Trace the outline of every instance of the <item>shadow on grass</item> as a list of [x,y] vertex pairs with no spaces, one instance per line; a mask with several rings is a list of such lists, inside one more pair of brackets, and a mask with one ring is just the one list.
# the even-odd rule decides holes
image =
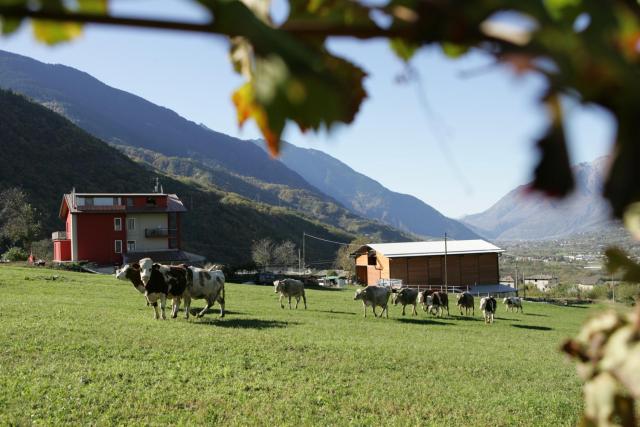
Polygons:
[[468,316],[454,316],[455,320],[468,321],[482,321],[484,320],[480,317]]
[[570,304],[563,307],[571,308],[586,309],[590,308],[588,306],[584,305],[578,305]]
[[357,315],[353,312],[349,312],[334,310],[311,310],[313,311],[321,313],[336,314]]
[[434,320],[428,319],[406,318],[396,318],[398,319],[393,319],[398,322],[411,324],[428,325],[439,325],[443,326],[446,325],[450,325],[453,323],[449,322],[445,322]]
[[204,325],[208,325],[225,328],[231,328],[252,329],[261,330],[265,329],[282,328],[298,324],[297,322],[289,322],[273,320],[251,319],[225,319],[217,318],[213,319],[207,318],[201,318],[193,322],[193,324]]
[[514,321],[521,321],[521,319],[511,318],[505,318],[494,316],[495,320],[499,320]]
[[530,316],[543,317],[549,317],[549,315],[543,314],[526,313],[522,313],[526,316]]
[[523,325],[513,324],[510,326],[522,329],[536,330],[543,331],[548,331],[553,330],[552,328],[543,326],[527,325]]

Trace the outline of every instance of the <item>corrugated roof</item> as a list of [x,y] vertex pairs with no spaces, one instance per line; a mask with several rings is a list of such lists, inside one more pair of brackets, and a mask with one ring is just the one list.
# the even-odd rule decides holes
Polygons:
[[182,202],[176,194],[156,193],[75,193],[76,196],[81,195],[107,195],[116,197],[123,196],[161,196],[167,198],[167,207],[152,206],[136,207],[121,205],[99,206],[94,205],[88,206],[77,206],[73,207],[72,198],[72,194],[63,194],[63,202],[61,206],[59,216],[64,217],[63,212],[65,205],[72,208],[70,209],[72,213],[83,212],[100,212],[104,213],[117,212],[147,213],[160,212],[185,212],[187,211]]
[[[425,256],[444,255],[445,251],[445,240],[440,241],[404,242],[398,243],[380,243],[364,245],[389,258],[415,256]],[[497,253],[504,252],[504,250],[484,240],[479,239],[475,240],[447,240],[447,254],[451,255],[460,254],[489,253]]]

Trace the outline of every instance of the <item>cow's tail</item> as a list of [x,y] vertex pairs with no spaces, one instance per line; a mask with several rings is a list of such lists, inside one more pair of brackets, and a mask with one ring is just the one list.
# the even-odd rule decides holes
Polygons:
[[219,300],[220,304],[224,306],[225,302],[225,281],[218,278],[218,279],[221,283],[221,289],[219,295]]

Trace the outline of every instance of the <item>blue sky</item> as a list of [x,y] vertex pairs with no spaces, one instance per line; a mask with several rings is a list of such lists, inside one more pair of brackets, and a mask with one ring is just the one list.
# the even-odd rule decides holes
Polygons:
[[[503,66],[491,65],[489,58],[473,53],[457,60],[449,60],[436,48],[422,49],[410,64],[420,75],[419,82],[399,84],[396,78],[405,71],[404,64],[393,55],[383,40],[363,42],[348,39],[330,40],[330,49],[362,66],[370,74],[365,83],[369,96],[352,125],[339,127],[328,133],[302,134],[291,125],[283,138],[299,146],[322,150],[395,191],[414,195],[449,216],[456,217],[485,210],[515,186],[528,182],[537,157],[534,139],[543,132],[544,114],[536,102],[545,84],[533,75],[516,76]],[[202,35],[97,26],[88,26],[82,38],[68,44],[48,48],[34,41],[27,26],[11,37],[0,38],[0,48],[51,63],[61,63],[83,70],[110,85],[138,95],[218,131],[244,138],[258,138],[260,134],[252,123],[239,130],[230,94],[242,81],[233,71],[227,57],[227,45],[224,39]],[[567,120],[571,160],[575,163],[592,160],[607,153],[613,141],[615,126],[608,114],[594,107],[584,107],[567,101]],[[207,18],[200,9],[180,0],[138,0],[134,2],[120,0],[113,3],[117,13],[142,15],[153,9],[153,16],[191,19],[196,21]]]

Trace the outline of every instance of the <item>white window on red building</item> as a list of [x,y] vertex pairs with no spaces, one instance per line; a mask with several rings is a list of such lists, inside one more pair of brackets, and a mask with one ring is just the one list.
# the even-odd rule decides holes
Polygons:
[[122,253],[122,240],[115,240],[114,243],[114,252],[117,253]]
[[135,252],[136,248],[136,242],[131,240],[130,240],[128,241],[127,242],[127,252]]
[[121,231],[122,229],[122,219],[118,217],[117,217],[115,218],[114,219],[114,231]]

